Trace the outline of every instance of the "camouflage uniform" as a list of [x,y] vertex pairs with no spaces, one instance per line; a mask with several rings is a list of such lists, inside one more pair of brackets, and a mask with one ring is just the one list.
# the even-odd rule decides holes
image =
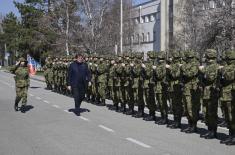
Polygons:
[[221,69],[221,87],[222,85],[221,92],[221,105],[224,109],[225,119],[228,125],[229,133],[229,137],[221,142],[222,143],[224,143],[228,145],[235,145],[235,104],[234,106],[235,100],[235,70],[234,72],[235,64],[235,51],[226,51],[225,55],[227,64]]
[[182,95],[181,87],[180,82],[181,75],[180,68],[181,62],[180,53],[175,51],[176,52],[172,52],[173,60],[172,64],[170,66],[168,69],[167,74],[168,74],[167,76],[169,84],[169,94],[172,101],[172,107],[174,118],[174,123],[168,127],[175,128],[181,128],[181,120],[183,112]]
[[157,56],[158,63],[156,67],[154,75],[155,85],[155,89],[156,99],[158,104],[160,108],[161,118],[158,122],[157,120],[156,123],[160,125],[164,125],[168,123],[168,113],[167,96],[167,86],[166,75],[166,64],[165,57],[166,59],[165,52],[159,52]]
[[[29,75],[28,71],[27,64],[25,66],[21,66],[19,63],[19,65],[15,66],[11,69],[11,72],[15,74],[14,78],[15,80],[16,93],[15,106],[14,106],[16,111],[18,111],[18,105],[21,100],[22,100],[22,105],[21,109],[23,113],[24,112],[26,104],[27,104],[27,96],[28,88],[30,84]],[[26,60],[24,58],[20,58],[19,60],[20,64],[22,62],[25,62],[26,64]]]
[[181,66],[181,72],[182,76],[181,81],[183,85],[183,100],[185,113],[187,117],[188,121],[189,127],[183,130],[184,132],[189,133],[197,132],[197,122],[199,118],[200,100],[200,94],[198,85],[199,81],[198,76],[199,70],[198,65],[199,67],[199,63],[196,59],[196,56],[194,52],[192,51],[186,51],[185,54],[186,59],[186,63]]
[[219,74],[218,72],[219,66],[216,61],[217,55],[216,51],[212,49],[208,49],[206,52],[206,67],[200,70],[202,71],[204,75],[203,82],[204,87],[203,100],[203,107],[205,107],[205,109],[203,110],[205,114],[206,124],[208,127],[208,133],[205,134],[200,137],[204,137],[207,139],[217,138],[217,120],[218,114],[217,116],[218,110],[218,106],[219,90]]

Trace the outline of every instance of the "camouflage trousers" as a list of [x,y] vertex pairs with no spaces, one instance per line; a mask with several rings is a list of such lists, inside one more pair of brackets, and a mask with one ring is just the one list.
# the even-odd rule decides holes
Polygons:
[[18,104],[22,99],[22,105],[26,105],[27,103],[27,97],[28,87],[16,87],[16,99],[15,100]]
[[168,112],[167,97],[168,96],[164,93],[157,93],[156,95],[156,99],[160,109],[161,115],[162,116],[160,117],[167,118]]
[[191,90],[191,94],[189,95],[183,95],[183,102],[185,110],[186,115],[189,123],[189,125],[196,124],[199,118],[200,102],[200,93],[196,90]]
[[214,97],[215,98],[208,99],[204,99],[203,101],[203,105],[204,109],[203,110],[205,114],[204,113],[205,117],[206,125],[208,126],[208,130],[210,131],[212,130],[216,130],[217,128],[218,111],[218,98]]

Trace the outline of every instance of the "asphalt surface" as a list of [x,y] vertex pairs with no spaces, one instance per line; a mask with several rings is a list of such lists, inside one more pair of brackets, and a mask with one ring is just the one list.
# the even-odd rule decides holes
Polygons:
[[[200,138],[200,134],[205,133],[206,126],[199,122],[199,133],[195,134],[187,134],[183,133],[178,129],[170,129],[165,126],[160,126],[153,123],[155,122],[148,122],[109,110],[105,107],[100,107],[87,103],[83,102],[82,107],[85,111],[79,116],[74,115],[76,114],[67,111],[74,107],[73,99],[65,96],[54,93],[45,89],[45,84],[42,82],[31,80],[31,85],[29,90],[28,101],[29,109],[26,113],[16,112],[13,109],[15,94],[13,75],[0,71],[0,155],[205,155],[209,154],[218,155],[235,155],[235,146],[228,146],[220,144],[220,140],[226,137],[228,131],[223,128],[219,128],[219,139],[207,140]],[[186,123],[185,118],[182,123]]]

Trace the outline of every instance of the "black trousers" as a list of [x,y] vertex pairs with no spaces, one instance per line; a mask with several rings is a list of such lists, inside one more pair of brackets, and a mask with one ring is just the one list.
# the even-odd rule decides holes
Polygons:
[[81,104],[85,97],[85,88],[73,87],[72,88],[72,93],[74,98],[75,104],[75,109],[80,109]]

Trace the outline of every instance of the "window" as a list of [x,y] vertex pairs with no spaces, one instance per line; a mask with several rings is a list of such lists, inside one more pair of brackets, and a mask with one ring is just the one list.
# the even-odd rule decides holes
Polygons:
[[137,34],[136,41],[139,45],[140,42],[140,38],[139,34]]
[[139,18],[135,18],[135,23],[138,24],[139,24]]
[[213,9],[216,8],[214,0],[210,0],[212,1],[209,1],[209,8]]
[[140,23],[143,23],[144,21],[144,17],[140,17]]
[[134,40],[134,35],[132,35],[131,38],[131,44],[133,44]]
[[143,32],[142,34],[142,42],[146,41],[145,40],[145,36]]
[[150,42],[150,33],[148,31],[147,35],[146,42]]
[[150,14],[150,20],[151,22],[155,21],[155,17],[153,13],[151,16]]
[[145,16],[145,21],[146,23],[149,22],[149,16]]

